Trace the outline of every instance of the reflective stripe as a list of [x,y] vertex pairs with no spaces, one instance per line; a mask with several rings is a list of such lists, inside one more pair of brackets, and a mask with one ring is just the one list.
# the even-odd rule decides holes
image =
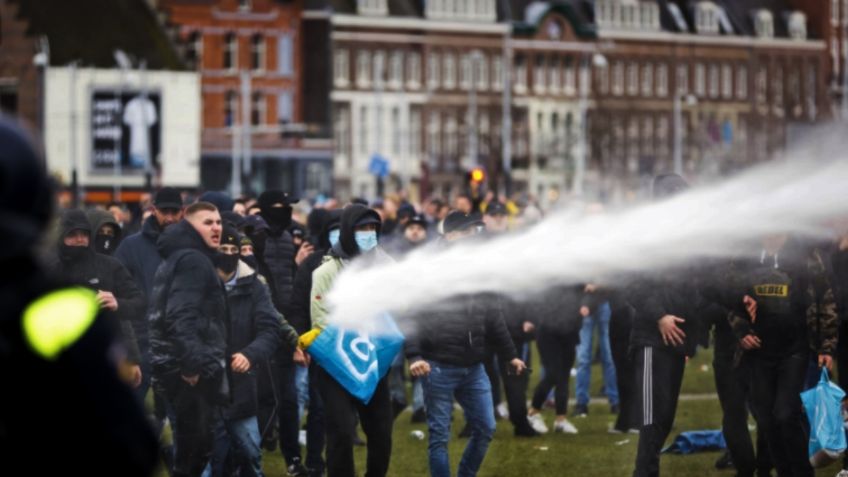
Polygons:
[[23,314],[22,328],[25,340],[35,353],[47,360],[54,360],[66,349],[70,347],[80,339],[90,327],[96,318],[99,309],[94,291],[83,288],[69,288],[52,292],[39,298],[28,306]]

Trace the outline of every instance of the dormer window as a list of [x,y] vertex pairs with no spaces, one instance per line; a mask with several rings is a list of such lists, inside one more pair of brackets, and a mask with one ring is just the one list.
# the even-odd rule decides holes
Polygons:
[[[428,0],[425,4],[425,14],[428,19],[433,19],[457,21],[492,22],[496,21],[496,15],[495,0]],[[385,5],[388,0],[358,0],[361,2],[373,2],[378,1]]]
[[789,14],[787,23],[790,37],[795,40],[805,40],[807,37],[806,16],[803,12],[795,11]]
[[598,0],[595,5],[598,26],[602,29],[617,29],[659,31],[660,27],[659,6],[653,1],[638,2],[634,0]]
[[719,9],[713,2],[707,1],[703,1],[696,4],[695,18],[696,24],[696,29],[698,33],[715,34],[719,34]]
[[773,38],[774,34],[773,15],[769,10],[761,9],[754,14],[754,20],[756,35],[760,38]]
[[377,16],[384,16],[388,14],[387,0],[357,0],[358,6],[358,13],[362,15]]

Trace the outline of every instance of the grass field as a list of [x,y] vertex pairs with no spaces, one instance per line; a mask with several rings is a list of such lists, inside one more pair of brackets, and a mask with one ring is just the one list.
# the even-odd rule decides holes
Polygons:
[[[550,434],[536,438],[519,439],[512,436],[512,427],[508,421],[498,421],[497,431],[479,475],[483,477],[578,476],[630,476],[632,472],[638,439],[637,435],[609,434],[607,430],[616,417],[609,413],[608,404],[591,404],[589,417],[571,419],[580,432],[576,435]],[[684,377],[683,394],[698,395],[696,399],[680,401],[672,436],[687,430],[716,429],[720,427],[721,413],[717,397],[702,395],[714,393],[711,351],[702,351],[688,363]],[[428,475],[427,454],[427,440],[417,440],[409,434],[414,430],[426,431],[426,424],[410,424],[410,413],[406,412],[399,417],[394,426],[392,457],[389,476],[399,477]],[[664,455],[661,460],[661,473],[667,476],[734,476],[734,471],[716,471],[713,464],[720,454],[713,452],[686,456]],[[264,466],[268,476],[286,476],[284,462],[278,452],[265,454]],[[455,471],[467,440],[455,438],[450,443],[451,466]],[[596,395],[601,387],[600,366],[594,365],[591,391]],[[365,448],[356,448],[357,474],[364,475]],[[816,475],[832,477],[839,471],[839,466],[835,465],[818,471]],[[464,423],[461,412],[456,411],[453,432],[454,436]],[[548,409],[544,414],[550,427],[554,413]],[[538,375],[534,374],[531,386],[538,380]],[[541,369],[538,363],[533,363],[533,369]]]

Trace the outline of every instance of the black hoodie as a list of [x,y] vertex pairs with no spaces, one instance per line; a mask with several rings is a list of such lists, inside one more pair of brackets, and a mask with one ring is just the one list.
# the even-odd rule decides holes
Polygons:
[[90,247],[70,247],[63,244],[64,237],[73,230],[92,230],[84,211],[73,209],[64,212],[60,220],[60,236],[58,246],[58,259],[52,263],[50,269],[55,277],[65,282],[89,288],[96,292],[100,290],[111,292],[118,302],[118,310],[114,312],[105,311],[104,316],[111,319],[120,331],[121,338],[126,346],[129,360],[136,363],[140,363],[140,355],[132,325],[133,322],[143,319],[145,308],[145,298],[136,286],[129,273],[123,265],[112,257],[97,253]]
[[180,384],[179,375],[186,376],[199,375],[205,391],[219,399],[226,398],[226,387],[222,380],[226,378],[227,361],[226,356],[228,317],[226,293],[214,267],[212,259],[216,251],[207,246],[200,235],[188,221],[184,220],[167,228],[160,236],[158,242],[159,251],[164,259],[155,276],[148,317],[154,385],[161,385],[166,393],[169,387]]
[[[312,284],[312,274],[321,264],[330,247],[329,238],[329,231],[340,226],[341,210],[334,210],[321,214],[321,224],[313,223],[316,228],[320,225],[320,234],[312,239],[317,242],[315,251],[300,264],[295,277],[292,296],[291,316],[286,319],[296,329],[299,334],[303,334],[312,328],[310,313],[310,304]],[[312,214],[309,221],[312,222]]]
[[[351,204],[344,208],[341,215],[339,224],[340,232],[339,242],[331,249],[331,254],[339,258],[346,259],[351,259],[359,255],[360,251],[355,239],[355,230],[356,224],[368,217],[373,218],[380,222],[380,217],[377,212],[363,205],[357,204]],[[381,227],[379,224],[377,232],[379,236]]]

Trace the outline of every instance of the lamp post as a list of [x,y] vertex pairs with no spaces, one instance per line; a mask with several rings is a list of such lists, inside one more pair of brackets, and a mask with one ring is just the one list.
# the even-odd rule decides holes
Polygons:
[[689,107],[693,106],[697,104],[697,98],[691,94],[683,94],[677,93],[674,97],[674,151],[673,162],[674,172],[679,175],[683,175],[682,142],[682,136],[683,130],[682,121],[682,102],[684,99]]

